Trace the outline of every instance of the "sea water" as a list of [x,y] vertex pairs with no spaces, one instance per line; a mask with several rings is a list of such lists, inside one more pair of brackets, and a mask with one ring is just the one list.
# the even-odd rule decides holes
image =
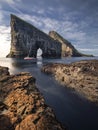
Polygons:
[[36,79],[36,85],[42,94],[43,94],[46,104],[53,108],[54,111],[57,118],[60,122],[66,126],[71,130],[98,130],[98,107],[91,103],[83,97],[79,95],[74,91],[71,90],[65,86],[60,85],[52,76],[48,75],[45,74],[40,71],[40,67],[41,68],[43,64],[52,63],[67,63],[67,64],[78,61],[82,60],[97,59],[98,59],[98,57],[91,57],[93,58],[87,57],[80,57],[76,58],[70,58],[52,59],[45,59],[39,58],[35,61],[31,60],[18,59],[14,58],[0,58],[0,66],[4,66],[9,67],[9,70],[11,74],[15,74],[21,72],[30,72]]

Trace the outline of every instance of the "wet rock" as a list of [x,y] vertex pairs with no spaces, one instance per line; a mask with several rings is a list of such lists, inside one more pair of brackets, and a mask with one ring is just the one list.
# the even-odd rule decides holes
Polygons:
[[98,104],[98,88],[97,90],[98,86],[98,60],[88,60],[90,61],[86,60],[88,61],[82,61],[74,63],[68,64],[54,64],[48,65],[48,64],[43,66],[41,70],[42,72],[49,73],[54,75],[56,80],[60,82],[62,84],[68,87],[73,89],[74,90],[75,90],[84,96],[91,101],[97,104]]
[[[0,72],[5,74],[1,74],[0,77],[1,81],[0,79],[0,130],[51,130],[65,130],[65,129],[57,120],[52,109],[46,105],[44,99],[42,95],[39,91],[35,85],[35,78],[30,75],[30,73],[26,73],[26,72],[14,75],[10,75],[7,71],[8,71],[8,68],[4,67],[0,67],[1,71]],[[2,75],[4,76],[1,76]]]

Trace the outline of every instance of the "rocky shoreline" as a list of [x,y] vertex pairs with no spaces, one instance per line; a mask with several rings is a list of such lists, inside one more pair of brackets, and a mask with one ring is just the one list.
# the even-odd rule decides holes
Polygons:
[[49,74],[53,74],[56,80],[65,86],[71,88],[73,90],[74,90],[83,96],[90,101],[93,102],[98,105],[98,60],[86,60],[88,61],[84,60],[86,61],[81,61],[69,64],[65,64],[57,63],[44,65],[41,70],[43,72]]
[[50,107],[46,105],[44,99],[42,95],[37,88],[35,84],[36,80],[35,78],[30,75],[30,73],[26,73],[24,72],[14,75],[10,75],[10,74],[7,67],[0,67],[0,130],[63,130],[67,129],[63,127],[57,120],[53,111]]

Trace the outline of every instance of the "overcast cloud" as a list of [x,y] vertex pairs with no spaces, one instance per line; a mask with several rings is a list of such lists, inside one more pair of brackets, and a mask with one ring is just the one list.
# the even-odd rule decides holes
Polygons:
[[34,25],[40,29],[47,33],[52,30],[54,30],[61,34],[64,38],[68,40],[78,49],[82,52],[87,53],[93,54],[98,56],[98,8],[98,1],[96,0],[39,0],[0,0],[0,38],[2,41],[1,43],[0,41],[0,46],[6,44],[8,48],[8,46],[10,43],[10,14],[12,13],[20,17]]

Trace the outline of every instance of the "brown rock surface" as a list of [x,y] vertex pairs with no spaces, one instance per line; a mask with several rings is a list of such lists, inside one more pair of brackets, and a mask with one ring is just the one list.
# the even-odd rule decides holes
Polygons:
[[8,71],[8,68],[4,67],[0,67],[0,130],[65,130],[65,128],[57,121],[52,109],[46,105],[43,97],[35,85],[35,78],[33,77],[28,73],[23,72],[19,74],[14,75],[10,75]]
[[48,64],[43,66],[42,71],[49,74],[54,74],[54,75],[56,79],[57,80],[62,84],[73,89],[74,90],[75,90],[84,96],[91,101],[96,103],[97,105],[98,103],[98,60],[88,60],[90,61],[86,60],[88,61],[82,61],[74,63],[68,64]]

